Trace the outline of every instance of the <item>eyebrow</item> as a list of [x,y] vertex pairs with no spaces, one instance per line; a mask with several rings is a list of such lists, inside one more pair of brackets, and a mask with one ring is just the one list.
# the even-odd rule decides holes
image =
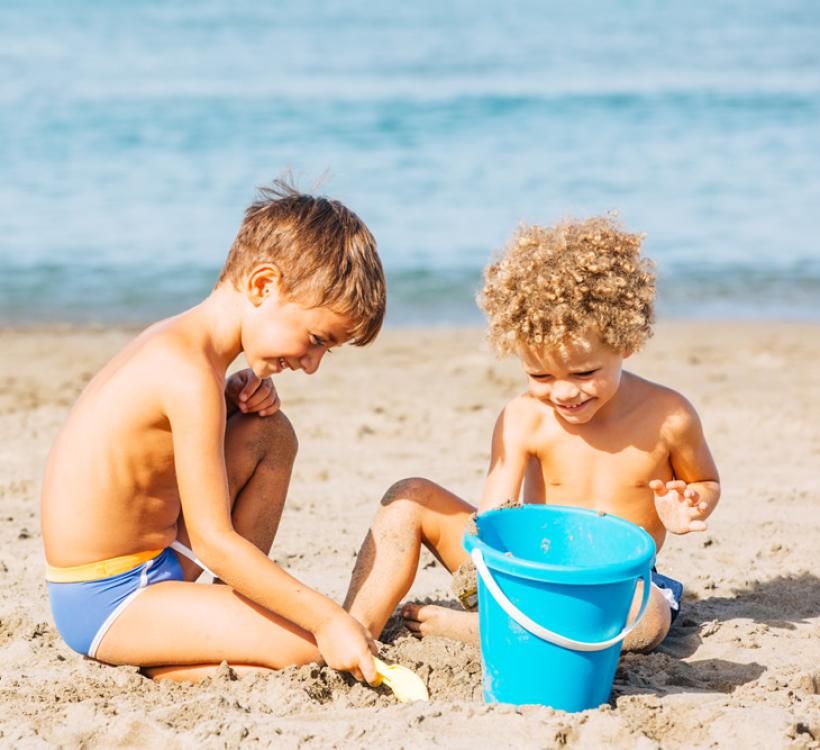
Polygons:
[[[574,368],[568,372],[571,374],[577,374],[594,371],[602,366],[598,363],[591,363],[586,366]],[[552,375],[552,373],[542,370],[533,370],[525,368],[525,372],[529,375],[533,376]]]

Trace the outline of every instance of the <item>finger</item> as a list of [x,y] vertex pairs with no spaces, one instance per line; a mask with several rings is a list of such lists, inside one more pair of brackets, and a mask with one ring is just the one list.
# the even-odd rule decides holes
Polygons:
[[650,481],[648,486],[654,492],[659,495],[663,495],[666,493],[666,489],[664,483],[660,480],[655,479]]
[[673,480],[666,483],[667,490],[673,490],[684,491],[687,486],[686,482],[679,480]]
[[244,402],[250,411],[257,411],[262,408],[266,408],[273,403],[275,397],[273,393],[265,389],[264,387],[260,387]]
[[277,394],[272,403],[259,412],[260,416],[269,416],[275,413],[279,410],[281,406],[281,402]]
[[239,397],[241,401],[247,401],[257,390],[262,382],[251,370],[248,375],[247,381],[240,392]]
[[359,663],[359,671],[362,677],[368,684],[373,685],[377,682],[378,678],[373,658],[370,654],[363,656]]
[[704,501],[705,502],[700,502],[698,505],[698,510],[702,512],[702,511],[706,511],[708,508],[708,504]]
[[689,531],[705,531],[707,528],[707,524],[702,521],[693,520],[695,521],[690,521],[689,526]]
[[360,681],[364,681],[362,673],[358,666],[350,669],[349,672],[353,675],[356,680]]

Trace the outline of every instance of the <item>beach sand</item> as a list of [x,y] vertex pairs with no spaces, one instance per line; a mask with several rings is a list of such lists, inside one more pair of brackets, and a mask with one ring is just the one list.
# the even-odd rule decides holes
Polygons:
[[[543,707],[488,706],[481,701],[479,653],[473,648],[440,639],[417,640],[394,628],[383,658],[415,668],[430,686],[431,703],[399,705],[385,688],[372,689],[330,670],[313,666],[237,678],[225,664],[217,676],[198,685],[155,684],[129,667],[112,668],[81,658],[61,642],[52,625],[44,582],[38,511],[39,486],[46,453],[70,406],[89,377],[134,334],[118,328],[0,330],[0,700],[0,744],[4,747],[162,748],[266,746],[281,748],[373,747],[524,748],[551,747],[686,748],[699,747],[820,748],[820,324],[682,323],[661,324],[644,352],[627,363],[634,371],[682,390],[698,408],[722,475],[723,497],[706,533],[669,538],[659,560],[659,570],[686,583],[683,611],[664,645],[653,654],[623,656],[608,705],[572,716]],[[431,478],[470,500],[478,497],[486,468],[490,435],[497,412],[524,384],[514,360],[496,361],[477,330],[391,330],[366,350],[347,348],[331,354],[316,377],[287,373],[277,380],[284,408],[300,435],[300,449],[290,495],[272,557],[311,585],[341,601],[356,552],[384,490],[394,481],[414,474]],[[425,553],[411,598],[453,602],[447,573]]]

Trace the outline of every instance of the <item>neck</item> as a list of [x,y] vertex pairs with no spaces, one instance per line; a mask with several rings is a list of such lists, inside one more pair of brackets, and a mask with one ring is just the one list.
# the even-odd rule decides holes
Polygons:
[[205,343],[216,363],[221,369],[226,370],[242,351],[241,334],[241,325],[244,300],[243,296],[229,284],[225,283],[218,287],[204,300],[186,314],[196,321],[197,326],[205,338]]
[[615,393],[612,397],[599,411],[594,417],[594,421],[606,421],[614,418],[616,419],[620,417],[624,408],[628,408],[627,403],[629,399],[629,395],[631,380],[630,374],[626,371],[622,369],[619,385]]

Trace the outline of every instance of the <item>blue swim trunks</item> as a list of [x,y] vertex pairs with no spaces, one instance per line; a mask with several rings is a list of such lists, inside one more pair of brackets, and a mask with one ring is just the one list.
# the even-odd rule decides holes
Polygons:
[[676,580],[660,574],[653,568],[651,575],[651,582],[661,593],[669,604],[671,612],[671,621],[673,624],[680,612],[680,605],[684,587],[682,583]]
[[[93,658],[102,639],[112,624],[134,598],[140,594],[147,586],[164,581],[184,579],[181,566],[171,547],[162,550],[133,555],[74,568],[48,568],[47,583],[53,616],[60,635],[73,650]],[[113,575],[77,580],[88,575],[89,571],[102,572],[123,567],[122,563],[130,558],[138,562],[136,566]],[[145,560],[141,560],[147,555],[154,555]],[[183,547],[177,541],[174,546]]]

